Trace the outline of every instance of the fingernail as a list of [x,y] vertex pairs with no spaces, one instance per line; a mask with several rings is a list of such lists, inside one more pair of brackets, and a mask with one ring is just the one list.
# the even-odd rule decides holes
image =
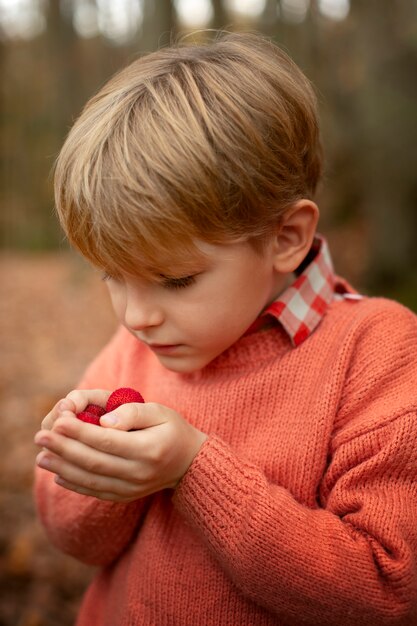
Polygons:
[[34,443],[39,446],[47,447],[48,443],[48,439],[44,437],[40,436],[35,436]]
[[37,463],[39,467],[47,469],[48,468],[51,466],[51,461],[48,457],[42,456],[38,459],[37,458]]
[[116,424],[118,420],[117,420],[116,416],[113,415],[109,413],[110,414],[106,414],[100,418],[100,423],[102,424],[111,426]]

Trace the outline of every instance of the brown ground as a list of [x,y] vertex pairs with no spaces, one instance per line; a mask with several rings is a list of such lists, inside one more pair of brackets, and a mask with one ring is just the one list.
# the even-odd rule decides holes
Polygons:
[[56,401],[74,387],[88,361],[112,334],[115,324],[104,285],[98,276],[68,253],[35,256],[5,255],[0,256],[0,342],[2,358],[0,362],[0,567],[0,626],[65,626],[73,624],[79,600],[92,571],[69,557],[63,556],[50,546],[35,515],[31,494],[34,460],[38,450],[32,441],[42,418]]

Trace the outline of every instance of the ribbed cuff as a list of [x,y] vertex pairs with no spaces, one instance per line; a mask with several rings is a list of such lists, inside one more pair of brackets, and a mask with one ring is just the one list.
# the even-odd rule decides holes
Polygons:
[[248,505],[247,500],[252,499],[254,491],[259,481],[259,470],[236,454],[226,443],[216,437],[212,436],[207,439],[185,475],[178,486],[173,497],[173,502],[178,511],[197,529],[202,530],[205,536],[212,544],[225,543],[234,544],[239,541],[242,516],[242,508]]

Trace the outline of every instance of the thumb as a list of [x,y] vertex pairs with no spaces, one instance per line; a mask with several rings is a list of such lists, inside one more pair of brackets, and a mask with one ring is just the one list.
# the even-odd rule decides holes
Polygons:
[[160,424],[168,420],[163,418],[162,411],[162,406],[155,403],[127,403],[104,415],[100,419],[101,426],[114,428],[125,431],[145,429]]

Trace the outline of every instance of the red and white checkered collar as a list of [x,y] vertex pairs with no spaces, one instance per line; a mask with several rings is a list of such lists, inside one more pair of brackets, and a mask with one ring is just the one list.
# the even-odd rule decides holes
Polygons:
[[348,299],[354,301],[362,298],[347,282],[335,274],[327,242],[322,236],[317,235],[309,253],[304,261],[296,271],[296,278],[293,283],[284,290],[277,299],[266,308],[248,330],[247,334],[269,325],[271,321],[271,316],[280,323],[289,336],[293,345],[298,346],[312,334],[323,318],[330,304],[335,300]]

